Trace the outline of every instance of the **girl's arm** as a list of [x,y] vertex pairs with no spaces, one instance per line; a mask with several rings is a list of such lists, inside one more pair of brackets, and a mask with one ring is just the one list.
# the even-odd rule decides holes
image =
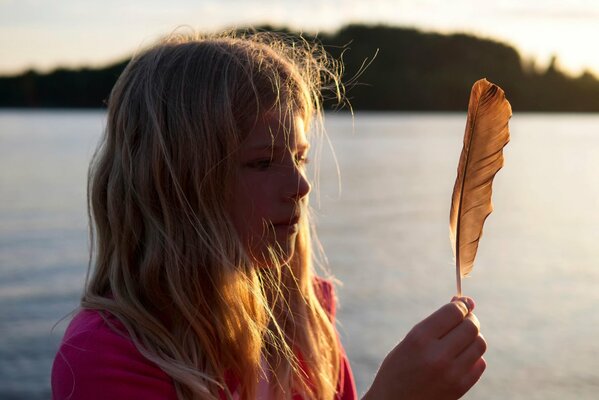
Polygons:
[[474,301],[469,298],[461,298],[445,305],[414,327],[407,335],[387,356],[383,362],[370,389],[362,400],[411,399],[432,399],[443,400],[457,399],[466,393],[478,380],[486,368],[486,364],[482,356],[486,350],[486,343],[479,331],[479,321],[470,311],[474,308]]

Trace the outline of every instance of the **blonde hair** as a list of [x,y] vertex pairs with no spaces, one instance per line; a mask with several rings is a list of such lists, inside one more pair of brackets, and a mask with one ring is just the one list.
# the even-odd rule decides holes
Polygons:
[[90,164],[88,190],[92,252],[82,307],[111,313],[123,323],[140,352],[172,377],[179,399],[218,399],[220,392],[232,396],[224,380],[230,374],[238,379],[241,399],[254,398],[261,373],[260,358],[265,354],[278,398],[291,398],[292,391],[314,399],[333,399],[338,379],[340,352],[335,329],[321,303],[314,282],[311,225],[307,211],[303,214],[292,260],[274,268],[258,269],[246,254],[226,210],[230,185],[235,173],[235,150],[261,115],[273,110],[286,114],[298,112],[313,125],[321,119],[322,88],[328,86],[341,100],[340,65],[330,59],[321,47],[302,40],[291,41],[266,33],[237,35],[229,34],[207,37],[173,36],[140,53],[130,62],[112,90],[108,104],[108,120],[105,135]]

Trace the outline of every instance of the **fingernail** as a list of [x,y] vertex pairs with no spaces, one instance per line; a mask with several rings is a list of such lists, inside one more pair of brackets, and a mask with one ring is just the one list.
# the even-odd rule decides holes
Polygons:
[[468,297],[463,297],[459,299],[459,300],[465,303],[468,308],[469,312],[472,312],[475,307],[475,303],[474,300]]
[[463,303],[466,307],[469,313],[473,311],[475,304],[474,300],[468,297],[460,297],[454,296],[451,301],[454,302],[458,301]]

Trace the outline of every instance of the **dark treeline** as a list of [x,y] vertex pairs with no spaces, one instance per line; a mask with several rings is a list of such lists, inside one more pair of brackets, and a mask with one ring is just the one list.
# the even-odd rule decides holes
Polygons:
[[[572,77],[557,69],[555,57],[547,68],[539,70],[530,62],[526,63],[515,49],[505,44],[462,34],[445,35],[433,33],[424,33],[413,29],[379,26],[350,25],[333,34],[319,35],[318,39],[332,55],[338,58],[343,54],[346,81],[352,82],[352,77],[358,76],[357,83],[349,84],[347,95],[354,109],[363,110],[466,110],[470,88],[475,80],[484,77],[504,88],[514,109],[518,111],[599,111],[599,80],[590,73],[585,73],[578,77]],[[0,77],[0,107],[39,107],[82,108],[103,107],[113,85],[128,61],[124,61],[105,68],[72,70],[58,69],[45,75],[30,71],[18,76]],[[370,65],[365,69],[361,67],[365,63]]]

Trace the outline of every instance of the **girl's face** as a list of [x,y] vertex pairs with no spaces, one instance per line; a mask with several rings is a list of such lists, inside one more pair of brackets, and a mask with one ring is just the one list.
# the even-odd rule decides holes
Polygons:
[[300,117],[289,118],[285,121],[280,120],[277,112],[263,117],[241,145],[238,155],[238,173],[233,185],[233,196],[231,206],[231,215],[236,229],[253,259],[259,262],[268,262],[268,248],[274,249],[281,263],[287,263],[293,256],[300,217],[305,208],[301,205],[306,202],[310,187],[305,174],[305,168],[309,144],[306,138],[304,122]]

